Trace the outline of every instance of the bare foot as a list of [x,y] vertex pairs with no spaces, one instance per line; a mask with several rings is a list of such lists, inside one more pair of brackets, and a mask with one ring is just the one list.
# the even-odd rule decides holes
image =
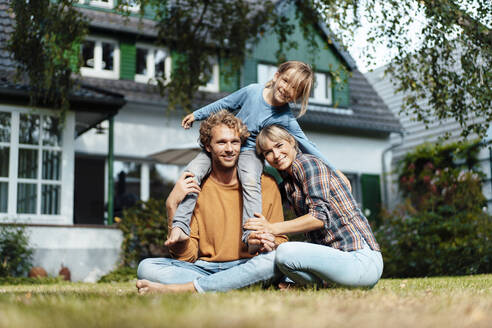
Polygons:
[[140,295],[156,293],[169,293],[192,292],[197,292],[192,282],[187,283],[183,284],[164,284],[153,282],[146,280],[137,280],[136,286]]
[[176,243],[188,240],[190,237],[184,233],[182,229],[178,227],[174,227],[168,236],[168,239],[164,242],[165,246],[170,246],[176,244]]
[[279,290],[284,291],[286,291],[292,289],[296,289],[296,287],[295,283],[281,282],[278,285]]

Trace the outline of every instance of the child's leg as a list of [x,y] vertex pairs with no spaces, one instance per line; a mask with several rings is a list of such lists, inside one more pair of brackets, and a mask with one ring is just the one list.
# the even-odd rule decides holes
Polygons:
[[[263,161],[259,158],[253,150],[247,150],[240,153],[238,164],[238,175],[242,186],[243,196],[243,226],[249,218],[254,217],[254,213],[262,213],[261,177],[263,169]],[[247,244],[247,239],[251,231],[243,231],[242,241]]]
[[[190,236],[190,225],[191,219],[196,203],[198,195],[197,193],[190,193],[185,197],[176,210],[175,214],[173,218],[173,228],[178,227],[183,230],[186,235]],[[203,151],[202,151],[189,163],[185,170],[194,174],[194,177],[198,184],[200,184],[205,176],[210,172],[211,166],[211,161],[209,156]]]

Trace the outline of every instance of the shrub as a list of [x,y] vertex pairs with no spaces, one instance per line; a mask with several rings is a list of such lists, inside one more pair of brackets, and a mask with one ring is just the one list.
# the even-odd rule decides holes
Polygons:
[[405,203],[392,212],[382,214],[382,225],[374,232],[381,246],[385,263],[384,277],[401,277],[447,275],[457,275],[492,272],[492,217],[482,210],[487,201],[482,193],[481,173],[477,165],[478,144],[425,145],[420,147],[405,157],[400,165],[399,186],[406,199]]
[[120,267],[103,276],[99,279],[98,283],[122,282],[127,282],[135,280],[137,276],[137,270],[136,268],[128,267]]
[[31,259],[33,251],[29,247],[29,240],[24,226],[20,225],[10,225],[0,224],[0,277],[25,276],[29,270],[31,265]]
[[167,218],[164,200],[157,200],[151,199],[145,202],[139,202],[136,206],[124,210],[122,219],[118,226],[123,231],[122,258],[122,266],[136,267],[142,258],[153,257],[161,257],[169,255],[167,249],[164,245],[164,241],[166,240],[168,227]]

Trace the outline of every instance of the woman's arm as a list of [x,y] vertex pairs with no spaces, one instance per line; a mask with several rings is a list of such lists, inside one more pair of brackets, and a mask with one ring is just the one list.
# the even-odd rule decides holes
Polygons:
[[258,213],[254,213],[256,217],[248,220],[244,226],[245,230],[246,229],[265,232],[275,234],[273,235],[290,234],[306,232],[319,229],[324,227],[324,222],[314,217],[310,214],[304,215],[292,220],[280,222],[273,223],[269,223],[264,217],[264,216]]

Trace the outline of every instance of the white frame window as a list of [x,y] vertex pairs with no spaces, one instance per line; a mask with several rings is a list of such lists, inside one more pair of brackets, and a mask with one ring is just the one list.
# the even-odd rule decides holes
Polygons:
[[160,48],[153,46],[144,44],[136,43],[136,52],[137,50],[136,59],[136,66],[138,71],[138,53],[139,49],[143,50],[147,52],[145,60],[146,61],[145,65],[146,67],[145,74],[140,74],[136,71],[135,77],[135,81],[141,83],[156,83],[156,78],[161,77],[156,75],[155,69],[156,65],[156,58],[163,55],[165,56],[164,63],[164,68],[165,82],[169,81],[170,78],[172,59],[168,50],[164,48]]
[[114,6],[114,0],[106,0],[108,1],[100,0],[90,0],[89,3],[89,5],[99,7],[112,9]]
[[[10,106],[0,106],[0,113],[10,113],[10,137],[8,141],[4,140],[0,142],[0,146],[9,147],[8,172],[8,177],[0,177],[0,182],[8,183],[7,204],[7,211],[0,212],[0,222],[7,222],[11,221],[27,223],[58,224],[73,224],[73,165],[74,161],[73,140],[75,125],[75,117],[72,112],[67,113],[64,124],[58,123],[60,130],[59,138],[47,131],[58,125],[49,125],[50,118],[57,118],[57,114],[51,111]],[[33,137],[27,142],[26,135]],[[31,131],[26,134],[21,131]],[[22,199],[27,199],[23,203]]]
[[212,58],[214,59],[211,59],[213,67],[212,68],[212,75],[208,83],[204,86],[200,86],[199,89],[200,91],[213,92],[219,92],[219,84],[220,86],[219,77],[220,79],[219,72],[219,67],[217,58]]
[[[93,54],[93,58],[92,67],[84,66],[80,69],[82,75],[85,76],[105,78],[112,79],[119,79],[120,67],[120,54],[119,45],[117,41],[112,39],[95,37],[89,37],[84,41],[92,42],[94,43]],[[104,56],[103,51],[104,46],[109,44],[114,46],[113,55],[113,70],[108,70],[104,68],[105,64],[103,61]],[[82,44],[81,49],[82,53],[84,49]]]
[[140,4],[136,3],[135,4],[135,0],[127,0],[127,3],[129,4],[124,5],[123,8],[136,13],[140,12]]
[[263,84],[263,85],[273,79],[274,75],[277,71],[277,66],[269,64],[258,64],[257,67],[257,79],[258,83]]
[[332,84],[331,75],[328,73],[323,73],[315,72],[315,82],[311,92],[310,102],[320,104],[332,105]]

